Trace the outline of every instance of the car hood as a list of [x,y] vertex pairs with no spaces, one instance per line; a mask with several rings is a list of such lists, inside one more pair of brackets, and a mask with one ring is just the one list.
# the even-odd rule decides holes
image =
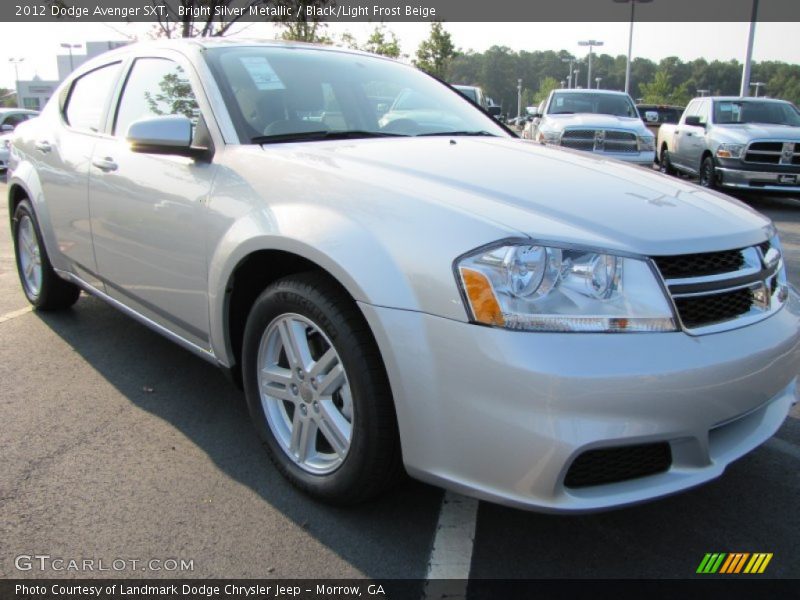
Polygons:
[[724,137],[728,137],[733,141],[743,143],[757,140],[772,139],[800,142],[800,127],[785,125],[766,124],[754,123],[746,124],[729,124],[715,126]]
[[[402,196],[411,196],[479,218],[542,241],[580,244],[642,254],[659,255],[720,250],[755,244],[764,240],[770,221],[739,201],[659,173],[601,157],[509,138],[434,137],[430,138],[391,138],[290,144],[294,148],[290,159],[300,171],[311,168],[334,170],[341,177],[357,180],[352,189],[369,201],[378,186],[397,199],[396,211],[402,210]],[[287,145],[264,146],[264,150],[286,160]],[[442,235],[447,235],[448,223],[442,223]]]
[[576,128],[619,129],[637,132],[643,134],[647,131],[644,124],[640,118],[622,117],[611,115],[587,113],[561,115],[549,114],[544,116],[544,123],[540,128],[555,131],[561,131],[568,128]]

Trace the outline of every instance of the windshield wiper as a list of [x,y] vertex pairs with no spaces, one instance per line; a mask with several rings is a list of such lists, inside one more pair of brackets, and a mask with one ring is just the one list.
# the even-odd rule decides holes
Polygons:
[[557,115],[564,114],[566,115],[571,114],[575,114],[575,112],[573,111],[558,111],[556,112],[547,113],[550,114]]
[[292,132],[290,133],[258,136],[251,138],[250,143],[258,144],[286,143],[300,141],[314,141],[348,139],[370,138],[379,137],[409,137],[402,134],[357,130],[335,131],[320,130],[318,131]]
[[428,133],[418,134],[414,137],[422,137],[445,136],[477,136],[500,137],[484,130],[474,131],[464,131],[449,131]]

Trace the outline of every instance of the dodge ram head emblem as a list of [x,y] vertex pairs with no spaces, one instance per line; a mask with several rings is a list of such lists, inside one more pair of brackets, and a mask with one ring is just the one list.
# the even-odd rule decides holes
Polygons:
[[785,142],[782,147],[781,164],[791,164],[793,159],[795,143],[791,142]]
[[603,151],[605,142],[605,130],[596,130],[594,133],[594,151]]

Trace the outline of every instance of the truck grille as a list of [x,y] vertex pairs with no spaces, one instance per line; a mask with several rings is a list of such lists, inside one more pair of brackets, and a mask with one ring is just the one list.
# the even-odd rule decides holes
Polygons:
[[786,165],[800,165],[800,144],[792,141],[758,141],[749,144],[744,156],[744,162],[759,164]]
[[589,450],[578,456],[568,470],[564,484],[567,488],[578,488],[620,482],[663,472],[670,468],[672,461],[671,450],[668,442]]
[[625,153],[638,152],[638,144],[636,135],[630,132],[600,129],[568,129],[563,132],[561,139],[561,146],[584,151],[619,153]]
[[666,284],[683,327],[697,333],[709,332],[703,329],[714,325],[714,331],[725,327],[725,323],[735,328],[746,318],[752,321],[760,320],[780,308],[785,301],[788,292],[778,278],[782,260],[768,268],[764,258],[771,246],[768,241],[755,246],[732,250],[671,256],[657,256],[652,259]]

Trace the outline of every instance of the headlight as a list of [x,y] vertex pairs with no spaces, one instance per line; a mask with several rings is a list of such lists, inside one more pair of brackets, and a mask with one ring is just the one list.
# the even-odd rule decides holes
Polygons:
[[743,151],[745,146],[741,144],[734,144],[724,143],[719,145],[716,152],[716,156],[720,158],[730,158],[737,159],[741,158]]
[[655,152],[655,140],[654,136],[638,136],[638,148],[640,152],[651,151]]
[[769,239],[769,248],[763,254],[763,261],[765,266],[768,270],[777,269],[774,279],[771,283],[771,291],[773,296],[781,303],[785,301],[788,297],[788,283],[785,263],[783,257],[781,244],[778,235],[776,234]]
[[542,131],[540,130],[537,136],[537,141],[543,143],[560,144],[561,132],[557,131]]
[[474,320],[479,323],[511,329],[537,331],[626,332],[656,332],[677,330],[671,309],[650,266],[641,260],[588,250],[519,243],[481,249],[458,260],[456,266],[460,285]]

